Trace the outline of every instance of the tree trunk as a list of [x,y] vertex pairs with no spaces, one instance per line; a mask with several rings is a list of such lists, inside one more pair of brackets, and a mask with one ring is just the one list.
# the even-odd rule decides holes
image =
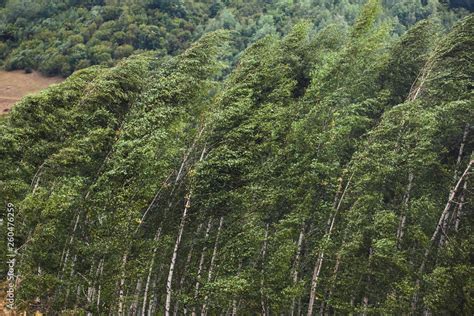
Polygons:
[[[205,254],[207,251],[207,242],[212,224],[212,217],[210,217],[208,221],[204,239],[204,244],[202,249],[199,263],[197,273],[195,286],[194,295],[194,300],[196,300],[198,296],[201,282],[201,275],[203,268],[205,258]],[[192,316],[196,316],[196,306],[193,306],[192,311]]]
[[406,190],[403,198],[401,214],[400,216],[398,229],[397,232],[397,246],[400,250],[401,244],[401,243],[404,233],[406,222],[406,218],[407,214],[406,214],[408,207],[414,176],[412,172],[409,172],[408,178],[408,182]]
[[[233,316],[237,316],[238,304],[237,297],[234,297],[232,300],[231,305],[232,311],[231,315]],[[239,275],[242,268],[242,260],[239,260],[239,263],[237,271],[237,275]]]
[[[195,244],[194,240],[198,237],[200,233],[204,223],[200,223],[196,231],[195,238],[194,238],[186,260],[186,264],[185,265],[184,270],[180,279],[179,286],[179,288],[180,292],[183,287],[187,271],[189,266],[191,262],[193,252]],[[179,302],[178,300],[175,304],[173,316],[177,316],[179,311]]]
[[[181,175],[190,156],[192,152],[197,144],[198,141],[201,137],[205,128],[204,124],[199,130],[197,135],[194,140],[192,144],[188,149],[183,158],[183,161],[179,169],[177,176],[175,180],[175,184],[181,179]],[[200,161],[202,160],[205,152],[205,146],[201,154]]]
[[[296,285],[298,281],[300,257],[301,257],[302,247],[304,236],[305,224],[303,223],[300,230],[297,246],[297,251],[295,257],[293,269],[292,276],[293,285]],[[291,310],[290,315],[293,316],[295,315],[295,306],[296,302],[294,297],[292,300]]]
[[79,284],[78,286],[77,284],[76,291],[76,299],[74,307],[75,310],[78,307],[79,303],[79,299],[81,291],[81,287],[83,287]]
[[[159,199],[160,194],[164,188],[168,185],[168,182],[172,175],[173,175],[174,171],[168,175],[168,176],[162,184],[157,190],[152,200],[143,214],[141,218],[137,227],[136,228],[134,233],[136,234],[144,222],[145,224],[145,219],[147,215]],[[166,215],[166,211],[165,209],[165,213],[164,218]],[[173,191],[175,187],[176,186],[173,186]]]
[[261,252],[262,262],[260,273],[261,279],[260,286],[261,304],[262,312],[262,316],[267,316],[268,314],[264,290],[265,280],[265,271],[264,271],[266,255],[267,247],[269,225],[267,222],[265,230],[265,234]]
[[[333,270],[332,279],[329,290],[327,292],[327,301],[329,301],[331,299],[333,291],[334,291],[335,283],[337,279],[337,275],[338,273],[341,260],[341,253],[338,253],[336,258],[336,262]],[[324,315],[323,314],[325,310],[325,306],[324,301],[321,305],[320,310],[320,315]]]
[[459,179],[455,186],[450,192],[447,203],[438,222],[438,224],[432,236],[431,241],[431,242],[435,242],[434,241],[440,232],[442,232],[443,224],[443,223],[449,212],[454,201],[455,196],[458,191],[460,187],[461,183],[463,183],[467,177],[472,166],[474,164],[474,160],[471,160],[468,165],[461,177]]
[[187,218],[188,211],[190,207],[191,191],[185,198],[185,204],[180,224],[176,241],[174,247],[170,265],[166,286],[166,291],[165,312],[165,316],[170,316],[171,303],[172,291],[173,291],[172,287],[172,283],[174,271],[176,263],[177,255],[179,247],[182,237],[185,225],[185,222]]
[[[158,247],[156,244],[153,249],[152,256],[149,265],[147,277],[145,287],[141,312],[142,310],[141,316],[145,316],[146,312],[146,303],[147,301],[149,288],[153,270],[155,258]],[[156,243],[159,241],[161,234],[162,228],[161,224],[159,228],[158,228],[154,238],[154,242]]]
[[[69,276],[70,280],[74,274],[75,264],[77,259],[77,255],[76,254],[73,258],[73,260],[71,266],[71,271]],[[64,303],[65,304],[64,307],[66,309],[69,296],[70,292],[70,286],[67,286],[67,288]]]
[[318,257],[313,273],[310,292],[310,298],[308,307],[308,311],[307,316],[312,316],[313,314],[313,307],[315,300],[317,287],[320,273],[324,257],[324,251],[321,251],[318,256]]
[[455,215],[454,218],[455,224],[454,228],[456,232],[458,232],[460,223],[462,216],[462,211],[463,205],[465,201],[465,193],[467,190],[467,176],[466,179],[464,182],[463,189],[463,193],[461,194],[459,203],[456,209]]
[[122,257],[121,272],[121,274],[119,284],[119,290],[118,311],[118,315],[123,315],[124,311],[123,307],[124,303],[124,291],[126,272],[126,265],[128,257],[128,250],[126,250]]
[[136,287],[135,289],[134,298],[132,304],[130,305],[129,314],[131,316],[136,316],[137,314],[139,300],[140,292],[141,294],[142,282],[142,278],[139,277],[137,281]]
[[467,138],[470,129],[470,125],[471,124],[467,123],[464,130],[462,139],[458,153],[454,175],[454,181],[456,181],[458,177],[458,174],[459,166],[461,162],[464,151],[464,149]]
[[[97,265],[96,269],[95,268],[95,264],[97,261],[93,256],[92,258],[92,264],[90,269],[89,270],[89,279],[88,283],[86,299],[87,301],[87,305],[91,305],[93,298],[94,293],[93,293],[95,289],[94,290],[95,281],[99,272],[100,264],[100,260]],[[88,311],[87,315],[91,315],[90,311],[89,313]],[[94,274],[94,269],[96,271]]]
[[367,315],[368,303],[369,300],[367,295],[366,294],[363,298],[362,304],[363,306],[363,310],[362,315],[365,316]]
[[149,300],[148,309],[148,316],[154,315],[155,307],[157,302],[156,291],[157,280],[158,276],[154,276],[156,277],[153,279],[152,288],[151,286],[152,294],[152,295]]
[[[467,123],[464,130],[462,139],[458,153],[453,178],[455,183],[457,181],[459,176],[458,174],[459,170],[459,166],[461,162],[464,150],[465,142],[466,142],[470,127],[469,123]],[[439,240],[439,247],[442,247],[446,241],[447,235],[449,228],[449,223],[452,221],[447,213],[445,217],[444,217],[441,231],[442,233]],[[452,215],[454,215],[451,217],[457,217],[457,210],[459,209],[459,205],[458,205]],[[461,196],[462,200],[464,199],[463,195],[462,197]],[[464,184],[466,185],[466,181]]]
[[420,286],[422,276],[424,272],[425,266],[431,251],[431,249],[436,240],[438,236],[442,230],[443,221],[448,214],[454,201],[455,196],[459,189],[461,185],[468,175],[473,164],[474,164],[474,160],[471,160],[463,173],[459,179],[456,184],[451,190],[448,197],[448,201],[441,215],[435,230],[430,240],[430,242],[424,253],[423,259],[418,272],[418,277],[415,284],[416,285],[414,294],[412,300],[412,312],[416,311],[418,300],[418,294]]
[[101,260],[100,270],[98,278],[98,283],[97,298],[96,302],[97,310],[98,315],[100,312],[100,308],[101,290],[101,285],[100,280],[103,272],[104,264],[104,259]]
[[68,260],[70,248],[69,249],[70,245],[72,245],[74,238],[75,233],[77,229],[80,217],[80,211],[79,211],[76,216],[76,218],[74,224],[72,233],[66,245],[62,255],[60,267],[62,267],[62,270],[60,271],[64,271],[65,268]]
[[432,70],[434,65],[435,65],[436,59],[434,56],[430,56],[421,70],[417,77],[413,83],[406,101],[413,101],[417,99],[419,95],[422,90],[425,83]]
[[[362,315],[365,316],[367,315],[368,305],[369,302],[369,298],[367,293],[371,282],[371,278],[370,273],[367,277],[367,284],[365,292],[366,292],[363,298],[362,303],[363,307],[363,311]],[[369,247],[368,268],[369,272],[370,270],[371,260],[373,253],[373,251],[372,247]]]
[[237,316],[237,302],[235,298],[232,302],[232,314],[230,315],[234,316]]
[[39,185],[40,177],[38,176],[35,183],[34,187],[32,191],[32,194],[33,196],[36,191]]
[[[98,263],[97,268],[95,274],[91,273],[91,278],[88,289],[87,294],[87,301],[89,306],[93,307],[95,303],[95,298],[97,285],[102,269],[103,262],[104,258],[101,258]],[[94,270],[91,267],[91,272]]]
[[[212,281],[214,266],[215,266],[215,262],[217,255],[218,246],[220,234],[223,224],[224,217],[222,216],[221,215],[215,241],[212,255],[209,268],[208,273],[207,283],[210,283]],[[202,316],[206,316],[207,314],[207,307],[208,295],[206,295],[204,299],[204,302],[201,309],[201,314]]]
[[[310,296],[308,308],[307,316],[313,316],[313,308],[316,296],[316,292],[318,284],[320,274],[324,260],[325,254],[325,249],[326,245],[323,245],[319,253],[318,258],[315,265],[311,282]],[[336,217],[340,208],[353,176],[353,173],[349,179],[339,199],[337,199],[338,193],[336,195],[335,202],[334,200],[335,209],[332,215],[328,220],[329,226],[326,235],[326,242],[330,242],[332,232],[334,227]]]

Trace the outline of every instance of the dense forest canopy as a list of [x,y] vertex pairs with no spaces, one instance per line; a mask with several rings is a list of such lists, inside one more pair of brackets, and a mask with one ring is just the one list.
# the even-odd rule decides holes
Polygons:
[[[18,247],[16,305],[20,310],[83,315],[258,315],[393,314],[474,315],[474,215],[472,180],[474,168],[474,115],[473,96],[474,14],[430,11],[440,9],[431,1],[200,1],[37,1],[27,10],[23,1],[7,1],[2,13],[5,66],[22,56],[34,56],[31,67],[45,70],[47,59],[36,53],[49,49],[68,62],[53,64],[70,67],[64,74],[77,70],[62,83],[23,99],[0,122],[0,196],[2,204],[12,203],[15,207],[15,242]],[[130,55],[114,63],[115,50],[129,44]],[[320,19],[297,22],[299,14],[321,12]],[[156,41],[144,35],[153,27],[162,28]],[[410,20],[407,8],[412,5],[424,12]],[[26,10],[32,16],[21,21],[13,10]],[[92,56],[103,56],[112,67],[86,65],[105,62]],[[81,58],[68,49],[83,47]],[[7,254],[3,238],[0,253]],[[7,266],[2,264],[0,271],[5,276]],[[69,60],[82,61],[80,67]]]
[[[200,1],[186,0],[7,0],[0,2],[0,65],[9,70],[17,69],[38,70],[44,74],[69,76],[73,71],[97,64],[111,66],[120,59],[145,50],[156,50],[163,54],[177,54],[189,46],[191,42],[208,32],[223,28],[236,31],[238,35],[234,39],[234,48],[228,52],[228,60],[234,61],[236,55],[250,44],[267,35],[285,35],[301,18],[313,22],[313,28],[318,30],[332,23],[352,24],[365,0],[286,0],[264,1],[258,0],[244,1],[206,0]],[[443,20],[443,24],[450,27],[456,19],[473,9],[470,1],[450,1],[440,3],[436,0],[383,0],[383,11],[379,17],[394,24],[393,32],[399,35],[416,22],[434,14]]]

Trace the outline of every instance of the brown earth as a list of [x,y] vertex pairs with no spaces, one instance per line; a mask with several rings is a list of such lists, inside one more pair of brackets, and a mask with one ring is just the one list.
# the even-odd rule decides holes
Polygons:
[[0,283],[0,316],[8,316],[13,315],[13,312],[8,311],[6,307],[6,290],[7,284],[5,283]]
[[16,71],[0,71],[0,115],[8,113],[13,105],[25,95],[39,91],[53,84],[63,81],[65,79],[58,77],[45,77],[37,72],[33,72],[28,74],[23,71],[20,70]]
[[42,312],[36,311],[33,313],[28,313],[24,311],[13,311],[9,310],[6,306],[6,296],[7,284],[5,281],[4,283],[0,283],[0,316],[26,316],[30,315],[39,316],[43,316]]

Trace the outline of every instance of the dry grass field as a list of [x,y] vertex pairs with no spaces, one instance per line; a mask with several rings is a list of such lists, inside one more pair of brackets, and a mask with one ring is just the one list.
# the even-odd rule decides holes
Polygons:
[[49,86],[49,85],[63,81],[65,79],[58,77],[46,77],[36,72],[28,73],[18,70],[20,71],[0,71],[0,115],[8,113],[13,105],[25,95],[39,91]]

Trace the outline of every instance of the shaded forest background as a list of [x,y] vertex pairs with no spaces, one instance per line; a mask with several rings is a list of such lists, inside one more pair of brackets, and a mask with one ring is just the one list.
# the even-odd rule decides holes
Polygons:
[[[235,61],[235,56],[250,44],[267,35],[285,35],[301,19],[312,21],[314,30],[320,29],[332,23],[352,24],[365,0],[307,0],[243,1],[205,0],[201,1],[183,0],[0,0],[0,65],[7,70],[24,69],[28,71],[35,69],[46,75],[70,75],[73,71],[97,64],[111,66],[122,58],[148,50],[155,50],[164,55],[180,52],[205,33],[219,29],[228,29],[237,32],[232,49],[227,53],[229,62]],[[416,22],[434,14],[448,27],[458,18],[474,8],[472,2],[467,0],[438,1],[434,0],[383,0],[383,12],[379,17],[392,23],[394,33],[400,35]]]

